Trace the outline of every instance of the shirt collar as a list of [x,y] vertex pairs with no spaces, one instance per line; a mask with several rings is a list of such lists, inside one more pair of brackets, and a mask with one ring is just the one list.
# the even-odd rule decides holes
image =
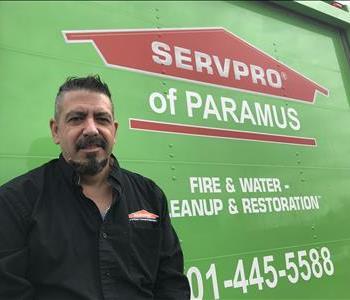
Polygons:
[[64,176],[69,182],[69,183],[78,184],[79,180],[79,176],[78,175],[75,171],[73,167],[68,163],[67,162],[61,153],[59,157],[58,163],[60,168],[61,169]]
[[111,161],[110,159],[111,170],[108,179],[112,186],[118,190],[120,193],[123,185],[122,182],[122,174],[121,169],[119,165],[119,163],[116,157],[112,154],[111,155]]

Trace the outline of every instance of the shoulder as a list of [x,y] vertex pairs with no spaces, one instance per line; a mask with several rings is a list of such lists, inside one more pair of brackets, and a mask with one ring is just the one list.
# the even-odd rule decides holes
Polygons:
[[45,176],[46,172],[50,169],[53,168],[56,163],[57,159],[55,159],[46,163],[19,176],[14,178],[6,183],[0,186],[0,195],[4,193],[9,190],[15,189],[17,190],[22,188],[24,189],[28,189],[34,188],[41,185],[43,183]]
[[14,205],[19,206],[26,206],[30,205],[41,192],[44,184],[47,172],[55,166],[56,160],[51,161],[43,165],[17,177],[0,186],[0,204]]

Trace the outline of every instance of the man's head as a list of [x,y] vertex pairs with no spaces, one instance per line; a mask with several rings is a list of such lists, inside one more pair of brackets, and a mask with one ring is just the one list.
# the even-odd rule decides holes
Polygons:
[[106,166],[115,142],[115,136],[118,124],[114,121],[114,110],[110,92],[107,85],[101,81],[98,76],[90,76],[80,78],[74,77],[68,78],[64,84],[59,88],[55,103],[55,116],[50,121],[51,132],[55,143],[60,145],[64,157],[76,170],[79,174],[91,176],[98,174]]

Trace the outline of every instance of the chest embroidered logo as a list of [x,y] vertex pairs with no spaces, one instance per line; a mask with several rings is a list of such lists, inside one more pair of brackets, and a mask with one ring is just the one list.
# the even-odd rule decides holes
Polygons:
[[145,210],[139,210],[139,211],[132,213],[128,215],[129,219],[129,221],[140,221],[157,222],[159,217],[159,216],[155,214],[149,212]]

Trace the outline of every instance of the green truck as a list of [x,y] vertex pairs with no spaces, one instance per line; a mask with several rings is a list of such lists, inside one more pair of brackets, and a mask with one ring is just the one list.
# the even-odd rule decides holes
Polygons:
[[23,1],[0,1],[0,184],[59,155],[59,149],[51,140],[48,122],[53,113],[53,105],[57,87],[69,76],[100,75],[110,86],[119,124],[117,146],[114,152],[123,167],[142,174],[155,180],[167,194],[170,216],[180,238],[185,257],[185,271],[190,281],[192,299],[350,299],[350,125],[350,14],[346,6],[335,6],[325,1]]

